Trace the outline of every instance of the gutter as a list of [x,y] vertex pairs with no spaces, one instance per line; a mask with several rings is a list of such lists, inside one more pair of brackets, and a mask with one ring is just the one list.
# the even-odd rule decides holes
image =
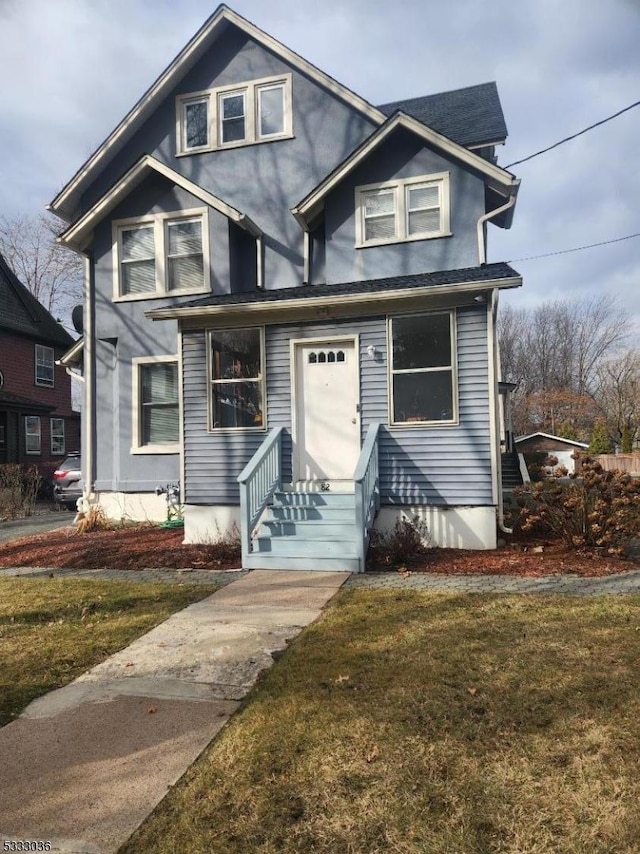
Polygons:
[[491,211],[480,216],[477,223],[478,251],[479,265],[486,265],[486,245],[484,237],[484,224],[494,218],[498,215],[514,207],[516,201],[518,185],[516,184],[512,189],[512,194],[507,202],[503,205]]

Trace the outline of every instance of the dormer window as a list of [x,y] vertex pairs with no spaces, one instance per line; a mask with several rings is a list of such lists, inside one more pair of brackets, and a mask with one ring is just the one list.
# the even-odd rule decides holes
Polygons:
[[450,236],[449,193],[449,172],[356,187],[356,248],[385,244]]
[[194,209],[172,213],[155,214],[144,217],[115,221],[113,225],[114,278],[114,301],[131,300],[174,295],[204,293],[210,289],[208,225],[208,209]]
[[181,96],[176,99],[178,154],[183,155],[253,144],[292,137],[292,76],[288,74],[280,77],[271,77],[227,87],[221,87]]

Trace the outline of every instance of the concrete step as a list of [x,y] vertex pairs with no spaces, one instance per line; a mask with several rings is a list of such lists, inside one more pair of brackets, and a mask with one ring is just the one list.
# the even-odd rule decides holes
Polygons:
[[244,560],[243,565],[245,569],[284,570],[311,570],[333,572],[337,571],[354,572],[361,572],[359,558],[345,557],[299,557],[281,556],[268,553],[253,552]]

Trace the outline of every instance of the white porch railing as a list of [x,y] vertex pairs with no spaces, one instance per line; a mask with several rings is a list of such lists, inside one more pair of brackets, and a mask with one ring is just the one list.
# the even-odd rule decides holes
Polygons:
[[260,447],[238,477],[240,488],[241,540],[243,561],[251,552],[252,533],[256,524],[273,493],[281,486],[281,437],[283,427],[273,428]]
[[369,540],[369,533],[380,505],[379,470],[378,435],[380,427],[380,423],[374,423],[369,426],[354,474],[355,508],[357,545],[361,572],[365,571],[365,561]]

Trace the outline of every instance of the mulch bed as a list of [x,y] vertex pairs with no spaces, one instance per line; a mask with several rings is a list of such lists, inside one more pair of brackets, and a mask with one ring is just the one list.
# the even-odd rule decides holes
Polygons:
[[[0,544],[0,567],[32,566],[58,568],[97,569],[101,568],[131,570],[160,567],[181,569],[190,568],[221,570],[239,568],[241,564],[238,545],[229,543],[182,545],[183,529],[164,529],[149,525],[140,525],[78,534],[74,528],[53,531]],[[562,574],[573,574],[586,577],[600,577],[640,568],[640,564],[600,550],[571,549],[556,541],[544,540],[531,540],[527,542],[514,542],[494,551],[474,551],[436,548],[428,550],[426,555],[402,565],[379,564],[369,567],[371,571],[392,571],[421,573],[510,575],[528,577]]]

